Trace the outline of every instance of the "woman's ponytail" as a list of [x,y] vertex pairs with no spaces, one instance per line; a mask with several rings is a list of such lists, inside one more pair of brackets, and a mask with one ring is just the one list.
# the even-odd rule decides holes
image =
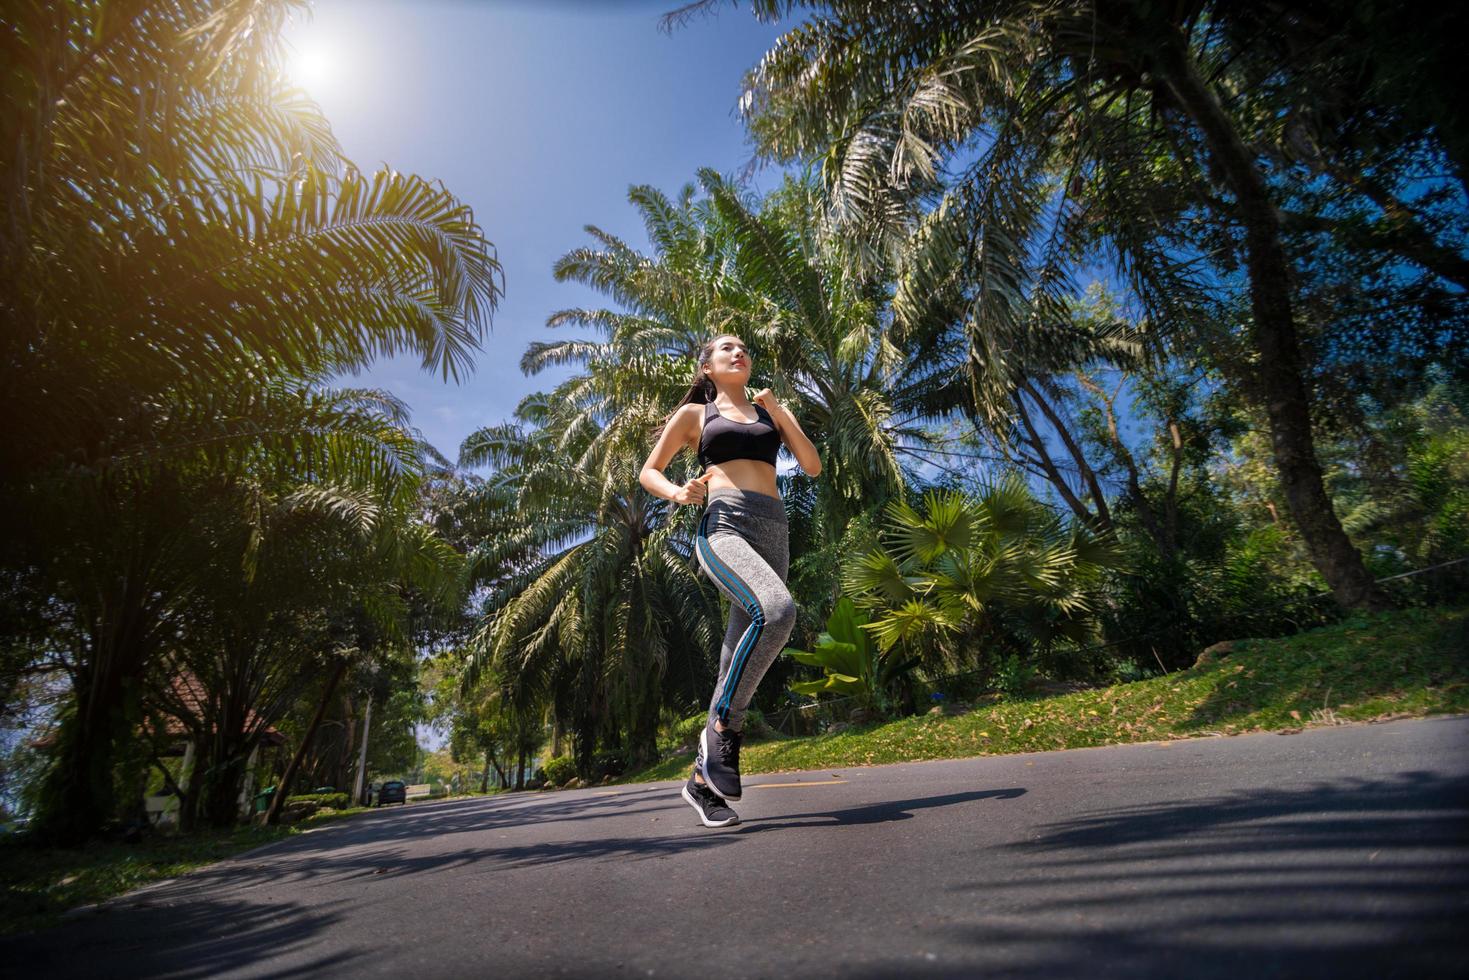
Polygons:
[[674,407],[667,418],[654,430],[653,437],[654,441],[660,438],[669,421],[687,404],[706,404],[714,401],[717,396],[717,389],[712,380],[702,369],[712,357],[717,341],[722,337],[716,337],[703,344],[698,354],[695,376],[688,391]]

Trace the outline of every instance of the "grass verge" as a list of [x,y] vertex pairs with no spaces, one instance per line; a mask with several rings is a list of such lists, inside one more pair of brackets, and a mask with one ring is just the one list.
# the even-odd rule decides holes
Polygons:
[[[1257,731],[1277,731],[1379,718],[1469,712],[1469,610],[1406,610],[1354,619],[1284,639],[1238,641],[1225,656],[1184,671],[1142,681],[1044,698],[984,704],[956,715],[926,715],[809,738],[784,738],[746,744],[741,755],[741,769],[750,774],[1041,751]],[[623,777],[622,783],[684,778],[693,754],[682,754]]]
[[264,827],[249,826],[226,830],[206,830],[183,837],[158,836],[135,843],[95,841],[76,849],[35,847],[19,837],[0,841],[0,935],[31,931],[55,924],[66,910],[102,901],[327,823],[368,811],[368,807],[325,812],[288,826]]

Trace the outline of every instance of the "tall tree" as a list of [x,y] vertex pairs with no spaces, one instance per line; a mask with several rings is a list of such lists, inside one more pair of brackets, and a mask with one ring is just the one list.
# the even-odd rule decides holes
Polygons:
[[[498,263],[467,208],[439,185],[388,170],[365,176],[341,159],[321,112],[277,72],[284,19],[301,4],[279,0],[132,0],[119,4],[23,2],[9,6],[0,49],[7,65],[0,137],[0,405],[15,434],[0,447],[0,479],[20,533],[5,536],[0,564],[22,578],[40,569],[44,601],[73,604],[82,635],[73,675],[77,703],[66,724],[43,827],[69,841],[95,831],[110,807],[112,746],[134,722],[142,678],[165,645],[174,611],[189,597],[201,559],[197,522],[213,512],[169,510],[252,466],[273,465],[305,476],[392,480],[408,462],[397,451],[312,412],[306,391],[331,372],[363,366],[376,354],[410,350],[448,377],[466,370],[501,292]],[[295,400],[297,406],[278,415],[261,407]]]
[[[1248,334],[1257,360],[1255,381],[1270,422],[1276,465],[1296,523],[1319,570],[1343,606],[1374,606],[1382,600],[1330,506],[1314,446],[1298,320],[1269,163],[1254,147],[1237,95],[1249,89],[1242,70],[1268,64],[1280,91],[1319,68],[1316,48],[1275,44],[1280,37],[1334,40],[1335,13],[1309,5],[1192,3],[1170,5],[1044,0],[896,5],[868,2],[796,3],[755,0],[756,12],[772,19],[804,5],[819,12],[784,37],[751,74],[744,102],[761,149],[779,158],[822,158],[833,216],[841,222],[907,235],[915,205],[938,198],[969,227],[958,241],[981,258],[1015,241],[1011,208],[1001,207],[1015,172],[1041,167],[1059,175],[1062,199],[1077,198],[1075,230],[1097,222],[1136,287],[1168,328],[1186,325],[1168,321],[1181,255],[1165,247],[1174,237],[1167,224],[1183,215],[1179,203],[1159,194],[1158,165],[1182,171],[1191,203],[1237,232],[1251,311]],[[1007,287],[1002,274],[980,282],[971,319],[976,352],[986,351],[985,335],[1013,336],[987,322],[981,301]],[[1432,241],[1416,253],[1453,275],[1455,254]],[[1372,93],[1375,108],[1395,113],[1393,86]],[[1378,47],[1369,36],[1353,56],[1361,66]]]

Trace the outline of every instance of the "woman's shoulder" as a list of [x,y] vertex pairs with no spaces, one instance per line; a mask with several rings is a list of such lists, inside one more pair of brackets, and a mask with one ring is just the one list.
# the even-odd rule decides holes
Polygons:
[[671,419],[671,426],[680,431],[691,431],[696,433],[700,431],[705,411],[705,404],[691,402],[679,407]]

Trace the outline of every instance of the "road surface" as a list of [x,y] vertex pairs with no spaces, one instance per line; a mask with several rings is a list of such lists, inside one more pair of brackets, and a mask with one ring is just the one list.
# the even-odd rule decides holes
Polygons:
[[1469,718],[1440,718],[1261,735],[757,777],[748,780],[738,829],[705,831],[670,783],[425,804],[346,820],[135,894],[46,931],[0,942],[0,962],[29,976],[190,977],[542,976],[613,977],[883,977],[887,976],[1293,978],[1469,977]]

